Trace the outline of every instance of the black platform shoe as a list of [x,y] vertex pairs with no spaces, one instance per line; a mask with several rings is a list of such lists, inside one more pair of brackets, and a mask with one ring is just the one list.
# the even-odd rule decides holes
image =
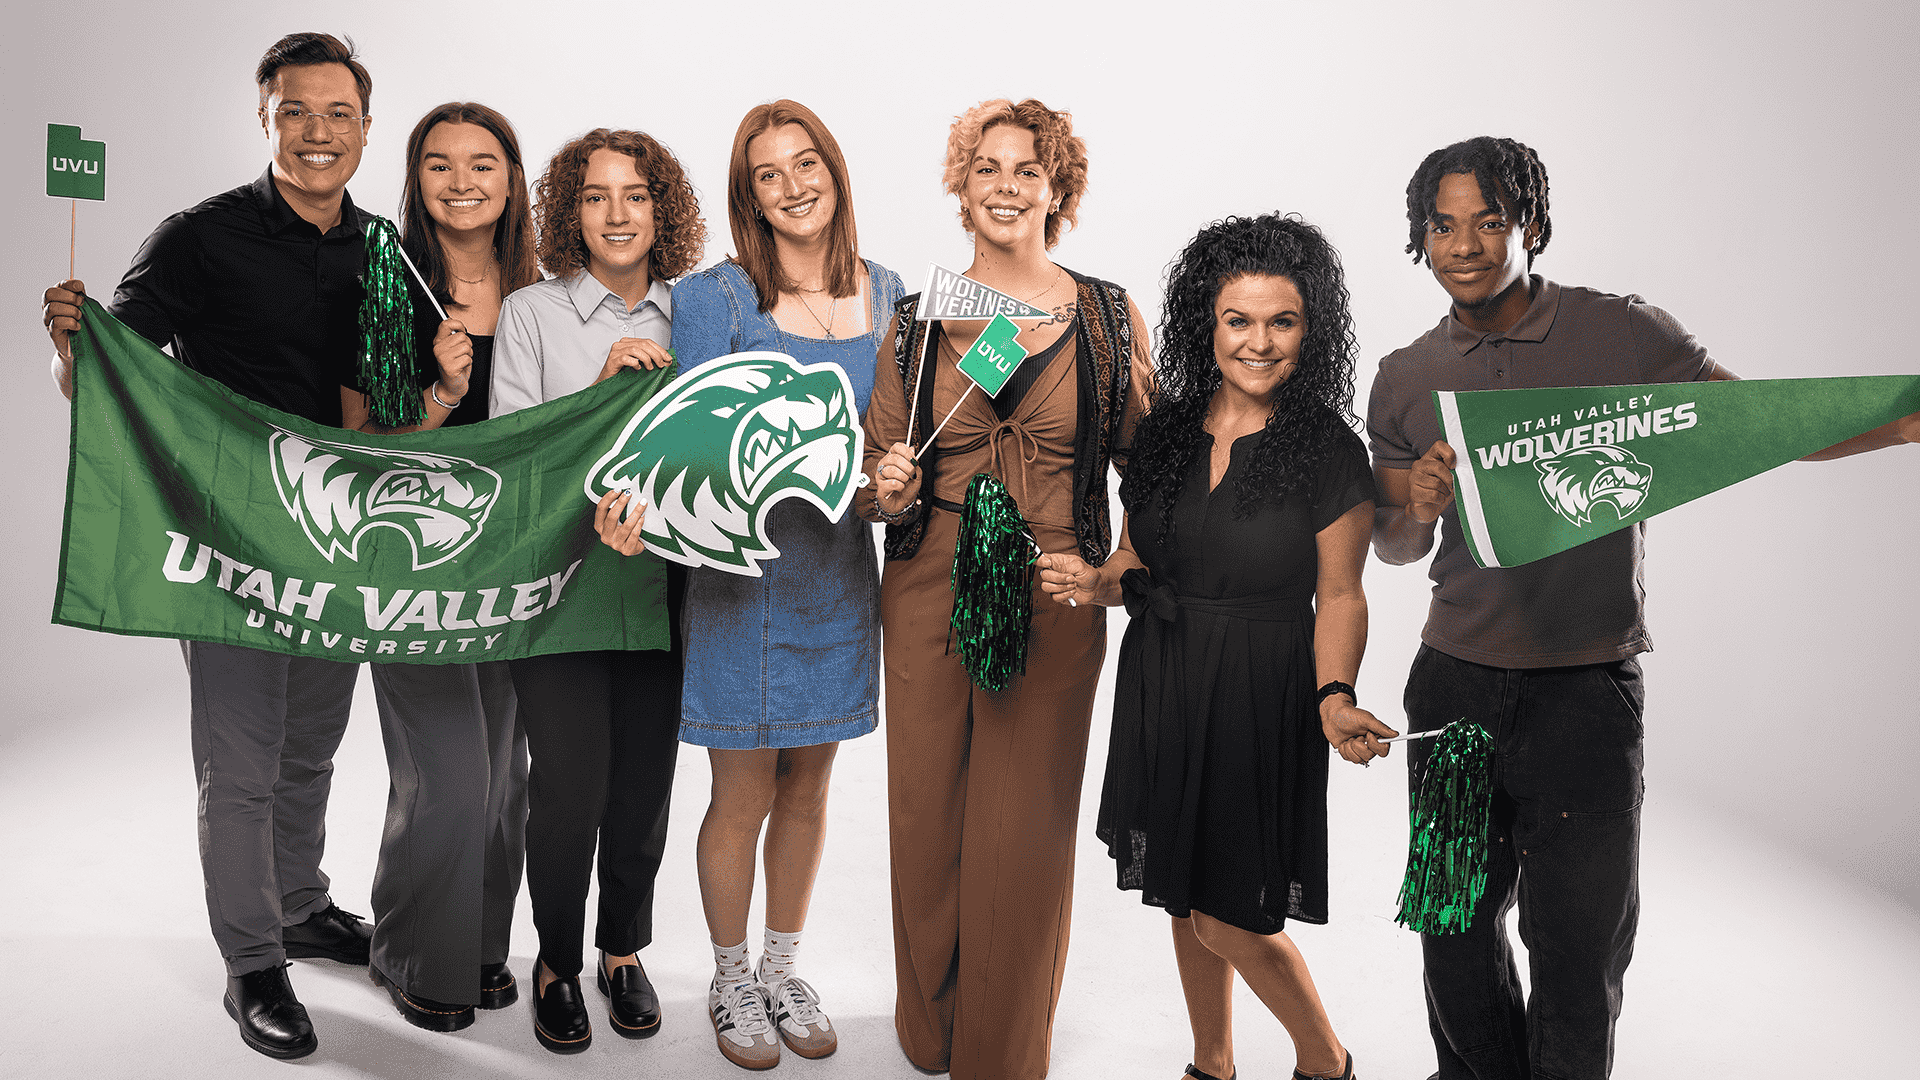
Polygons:
[[517,982],[507,963],[481,965],[480,998],[478,1008],[486,1010],[496,1010],[508,1007],[517,1002]]
[[597,974],[598,989],[609,1000],[609,1017],[616,1032],[627,1039],[648,1038],[658,1032],[661,1016],[657,995],[643,968],[637,964],[616,967],[610,978],[606,971],[606,953],[601,951]]
[[375,985],[384,987],[399,1013],[412,1025],[429,1031],[450,1032],[461,1030],[472,1025],[475,1018],[474,1006],[444,1003],[408,993],[383,974],[377,967],[370,967],[370,976]]
[[[537,990],[533,1000],[534,1028],[537,1040],[547,1049],[560,1054],[578,1053],[587,1049],[591,1042],[591,1026],[577,976],[555,977],[543,991]],[[536,962],[535,977],[537,985],[540,962]]]
[[282,928],[282,943],[287,957],[325,959],[351,965],[368,965],[372,928],[358,916],[330,903],[327,907],[298,924]]
[[243,1042],[261,1054],[280,1059],[293,1059],[309,1055],[319,1046],[307,1013],[295,995],[287,976],[285,964],[229,978],[224,1000],[225,1008],[237,1023]]

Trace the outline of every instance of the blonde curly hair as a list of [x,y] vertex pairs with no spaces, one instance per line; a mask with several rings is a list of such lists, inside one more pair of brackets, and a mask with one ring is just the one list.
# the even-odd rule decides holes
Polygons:
[[[1062,233],[1077,224],[1077,209],[1087,185],[1088,164],[1085,141],[1072,133],[1071,113],[1052,110],[1039,100],[1030,98],[1016,104],[1005,98],[985,101],[957,116],[949,134],[943,178],[947,192],[958,197],[962,192],[976,152],[988,128],[1003,124],[1027,128],[1034,134],[1035,152],[1053,192],[1059,197],[1059,210],[1048,216],[1045,226],[1045,244],[1050,249],[1056,245]],[[963,206],[958,213],[963,227],[970,233],[974,230]]]

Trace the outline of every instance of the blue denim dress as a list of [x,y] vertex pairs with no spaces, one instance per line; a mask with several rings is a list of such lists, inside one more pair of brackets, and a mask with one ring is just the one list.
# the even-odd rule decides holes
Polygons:
[[[879,661],[878,570],[872,527],[849,510],[832,522],[812,505],[791,499],[772,508],[767,533],[782,555],[763,564],[757,579],[701,566],[690,571],[684,609],[686,652],[680,740],[719,749],[786,748],[841,741],[876,729]],[[758,294],[746,274],[730,261],[689,276],[674,286],[672,311],[674,350],[683,371],[736,351],[765,350],[788,354],[804,365],[830,361],[843,367],[855,392],[857,413],[864,413],[873,386],[877,351],[903,286],[897,274],[869,261],[871,325],[865,337],[831,341],[788,334],[758,308]]]

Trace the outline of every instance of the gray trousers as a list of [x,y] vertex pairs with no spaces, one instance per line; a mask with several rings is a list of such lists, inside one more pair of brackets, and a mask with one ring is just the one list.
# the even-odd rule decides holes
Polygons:
[[[333,755],[345,728],[358,666],[196,641],[185,645],[192,686],[193,755],[199,783],[200,839],[210,923],[231,975],[284,963],[280,929],[327,907],[329,880],[320,868]],[[474,666],[375,664],[372,672],[391,778],[386,817],[372,893],[375,927],[371,963],[410,994],[452,1004],[477,1004],[492,774],[486,712]]]
[[199,843],[211,929],[231,976],[265,969],[285,962],[280,927],[302,921],[329,905],[329,878],[319,868],[325,840],[324,818],[332,774],[332,757],[345,731],[358,665],[288,656],[222,644],[182,642],[190,676],[192,753],[198,784]]

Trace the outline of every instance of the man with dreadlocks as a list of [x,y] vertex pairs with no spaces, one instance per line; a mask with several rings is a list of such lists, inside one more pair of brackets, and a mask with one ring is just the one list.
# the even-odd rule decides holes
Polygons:
[[[1581,1080],[1609,1075],[1623,982],[1637,927],[1643,693],[1636,655],[1651,648],[1643,613],[1643,522],[1518,568],[1480,569],[1470,557],[1453,504],[1454,450],[1442,441],[1429,391],[1644,384],[1733,378],[1673,317],[1634,295],[1620,296],[1555,283],[1528,271],[1552,236],[1546,172],[1536,152],[1514,140],[1482,136],[1433,152],[1407,186],[1408,253],[1425,262],[1453,302],[1448,314],[1426,335],[1381,360],[1368,415],[1378,495],[1372,542],[1381,560],[1397,566],[1425,557],[1441,525],[1430,615],[1404,691],[1409,730],[1430,731],[1464,716],[1493,735],[1493,819],[1486,888],[1464,933],[1422,936],[1426,998],[1441,1080],[1552,1077]],[[1915,440],[1920,419],[1910,416],[1808,457],[1823,460]],[[1532,997],[1524,1000],[1504,921],[1517,900],[1527,929]],[[1409,781],[1419,777],[1428,746],[1414,742]]]

